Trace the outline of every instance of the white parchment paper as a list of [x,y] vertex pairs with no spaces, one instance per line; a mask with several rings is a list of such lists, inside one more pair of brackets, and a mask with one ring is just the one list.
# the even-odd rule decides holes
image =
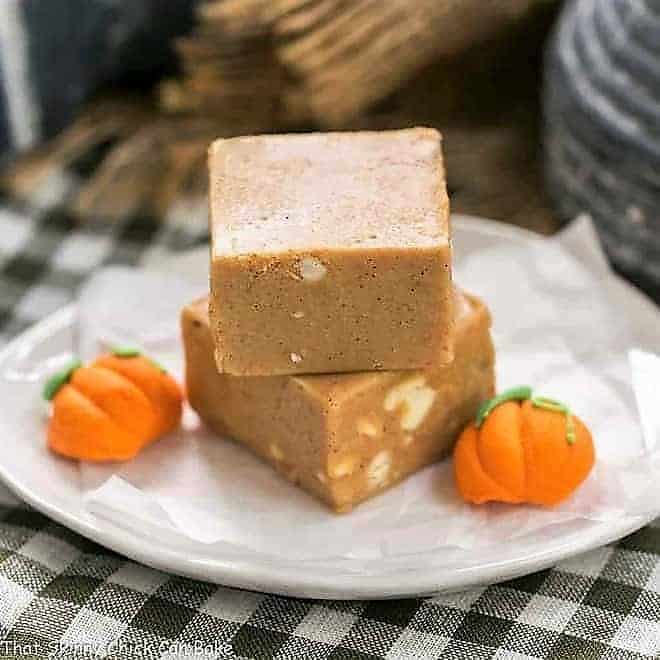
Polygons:
[[[598,463],[587,481],[569,501],[554,509],[506,505],[468,506],[456,498],[450,460],[422,471],[395,488],[362,505],[349,515],[337,516],[281,478],[240,446],[213,436],[200,425],[194,413],[187,409],[181,431],[154,444],[129,464],[107,466],[80,464],[80,483],[89,512],[146,533],[153,529],[170,543],[190,540],[299,560],[322,561],[339,557],[368,560],[452,547],[468,548],[500,543],[578,518],[602,520],[660,512],[660,366],[658,332],[647,326],[652,310],[643,318],[629,318],[625,297],[630,294],[615,285],[588,218],[581,218],[554,239],[522,237],[506,241],[497,230],[455,223],[455,277],[458,284],[484,298],[493,313],[499,390],[520,383],[532,384],[538,393],[566,400],[591,428],[597,447]],[[86,357],[116,342],[140,346],[180,375],[182,360],[177,317],[181,307],[207,289],[207,255],[205,251],[146,270],[111,269],[94,276],[81,293],[80,346]]]

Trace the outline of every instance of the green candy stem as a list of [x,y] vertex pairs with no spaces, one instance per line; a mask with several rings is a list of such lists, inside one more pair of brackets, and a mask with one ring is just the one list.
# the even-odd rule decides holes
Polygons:
[[484,422],[493,409],[505,402],[510,401],[522,401],[530,399],[532,395],[532,388],[529,386],[518,386],[507,390],[496,396],[486,401],[481,405],[478,411],[476,419],[476,425],[478,429]]
[[532,396],[532,388],[528,386],[519,386],[507,390],[495,397],[484,402],[480,407],[477,413],[475,424],[479,429],[491,412],[498,406],[507,401],[521,401],[530,400],[533,406],[543,409],[564,414],[566,418],[566,440],[569,445],[573,445],[576,440],[576,434],[575,425],[572,413],[567,405],[557,400],[541,396]]
[[136,357],[141,355],[141,352],[137,349],[130,347],[116,347],[112,349],[112,354],[118,357],[127,358]]
[[[141,356],[142,354],[140,350],[130,347],[117,347],[112,350],[112,354],[117,357],[124,358],[129,358]],[[156,361],[151,358],[147,358],[150,363],[156,368],[163,373],[167,373],[166,369]]]
[[576,440],[576,431],[572,413],[568,407],[563,403],[559,401],[545,397],[537,396],[538,397],[533,397],[531,401],[533,406],[543,409],[564,414],[566,418],[566,440],[569,445],[573,445]]
[[82,366],[82,362],[76,358],[64,368],[53,375],[45,384],[42,393],[43,397],[48,401],[52,400],[62,386],[68,383],[73,372]]

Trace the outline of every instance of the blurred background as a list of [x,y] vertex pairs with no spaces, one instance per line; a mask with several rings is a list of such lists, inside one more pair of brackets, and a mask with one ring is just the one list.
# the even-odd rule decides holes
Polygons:
[[[3,0],[0,7],[0,180],[5,212],[32,218],[37,213],[41,231],[80,232],[86,237],[122,233],[123,251],[108,251],[97,262],[137,260],[130,243],[143,246],[157,236],[160,249],[180,250],[207,240],[205,148],[214,137],[267,132],[436,126],[444,135],[452,211],[491,217],[548,235],[581,212],[592,214],[607,252],[618,269],[658,299],[660,284],[660,8],[657,0],[168,0]],[[27,280],[53,247],[28,248],[19,265],[6,255],[5,278]],[[17,294],[5,286],[5,308]],[[85,261],[82,247],[75,258]]]

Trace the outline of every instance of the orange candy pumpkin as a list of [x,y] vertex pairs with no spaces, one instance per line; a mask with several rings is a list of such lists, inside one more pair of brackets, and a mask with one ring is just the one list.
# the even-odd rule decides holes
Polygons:
[[118,349],[111,354],[103,355],[86,367],[77,362],[50,379],[44,390],[44,396],[53,403],[47,438],[49,447],[57,453],[72,458],[90,461],[123,461],[134,457],[143,447],[157,438],[175,429],[180,424],[183,398],[181,389],[177,382],[155,363],[131,349]]
[[527,503],[552,506],[566,499],[585,480],[594,464],[595,456],[592,438],[588,428],[566,406],[554,400],[532,396],[530,387],[511,389],[483,405],[475,422],[465,428],[458,440],[454,453],[454,468],[457,487],[461,495],[466,501],[477,504],[493,501],[512,503]]

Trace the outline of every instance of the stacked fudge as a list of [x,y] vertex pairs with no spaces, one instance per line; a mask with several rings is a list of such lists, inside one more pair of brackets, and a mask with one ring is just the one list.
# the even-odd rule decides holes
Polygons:
[[210,149],[211,296],[187,306],[182,315],[189,403],[212,430],[246,445],[284,476],[338,511],[345,511],[423,467],[446,456],[463,426],[475,415],[480,403],[494,394],[494,356],[488,311],[479,300],[452,287],[450,225],[440,135],[430,128],[397,131],[258,136],[216,140]]

